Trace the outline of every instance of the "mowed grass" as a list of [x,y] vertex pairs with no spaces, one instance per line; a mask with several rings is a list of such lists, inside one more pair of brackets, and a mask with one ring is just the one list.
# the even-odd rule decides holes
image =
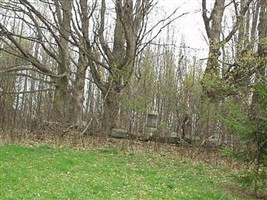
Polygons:
[[169,155],[159,155],[151,153],[131,153],[111,148],[96,150],[78,150],[62,148],[55,148],[48,146],[30,147],[15,145],[0,146],[0,199],[16,199],[20,200],[29,199],[42,199],[46,200],[53,199],[63,199],[82,200],[99,199],[108,200],[112,199],[116,200],[123,199],[152,199],[150,200],[164,199],[168,200],[193,199],[247,199],[243,196],[237,196],[225,189],[227,185],[235,185],[230,170],[224,167],[207,165],[209,164],[195,164],[189,161],[181,161],[173,156]]

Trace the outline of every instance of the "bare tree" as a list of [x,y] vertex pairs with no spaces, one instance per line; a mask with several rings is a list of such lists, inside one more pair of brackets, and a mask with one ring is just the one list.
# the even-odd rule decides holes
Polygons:
[[[258,39],[257,54],[255,54],[254,64],[255,80],[255,85],[262,84],[264,84],[264,80],[263,82],[262,79],[266,78],[266,70],[267,58],[266,60],[267,54],[267,2],[263,0],[258,1],[259,7],[259,13],[258,32]],[[254,91],[252,101],[251,108],[251,112],[252,116],[254,116],[258,115],[258,110],[256,104],[258,100],[260,97],[258,92]]]
[[[86,57],[91,74],[94,82],[101,91],[102,92],[104,108],[104,121],[106,133],[110,133],[111,129],[117,126],[116,123],[118,116],[122,91],[130,82],[134,70],[136,57],[149,42],[146,38],[152,31],[162,23],[166,22],[166,24],[161,27],[161,29],[175,19],[170,19],[172,15],[161,21],[151,28],[147,26],[148,20],[148,16],[153,7],[153,0],[137,0],[139,1],[127,0],[123,1],[119,0],[114,1],[114,5],[115,13],[113,13],[114,21],[115,26],[110,29],[106,21],[108,14],[107,8],[105,0],[101,1],[99,12],[95,17],[97,22],[92,25],[93,29],[94,37],[90,37],[90,31],[87,30],[90,25],[87,19],[94,14],[87,12],[88,8],[85,0],[81,0],[79,4],[84,6],[80,10],[80,13],[82,24],[79,28],[78,23],[73,24],[74,29],[80,33],[79,37],[75,31],[72,38],[75,44]],[[161,30],[151,36],[153,40],[159,33]],[[97,7],[97,3],[93,6]],[[81,40],[82,37],[84,41]]]
[[[70,115],[67,114],[67,104],[70,100],[70,96],[68,90],[70,71],[70,66],[69,45],[68,38],[70,34],[70,25],[72,6],[72,1],[58,1],[56,0],[52,2],[45,1],[39,2],[30,2],[27,0],[21,0],[17,1],[5,1],[1,2],[1,7],[2,11],[1,17],[7,20],[14,19],[14,23],[20,23],[27,27],[26,31],[24,33],[20,34],[12,30],[7,26],[0,22],[1,40],[5,46],[10,48],[3,48],[2,50],[25,60],[25,63],[29,64],[35,68],[27,67],[10,67],[4,70],[6,72],[28,70],[33,70],[48,76],[53,80],[55,89],[54,99],[53,114],[54,120],[63,120],[69,119]],[[49,56],[52,66],[47,65],[42,57],[30,49],[25,48],[25,44],[18,42],[23,40],[33,44],[32,46],[37,46],[42,49],[40,50]],[[41,11],[42,6],[49,10],[55,12],[47,13]],[[37,9],[37,3],[39,3],[39,9]]]
[[[106,5],[106,1],[72,0],[68,1],[60,0],[31,1],[25,0],[13,0],[9,1],[5,0],[0,2],[1,14],[1,18],[10,22],[6,24],[0,23],[1,42],[8,47],[1,50],[23,59],[26,65],[23,67],[8,68],[1,72],[12,72],[24,70],[31,70],[44,75],[50,77],[52,86],[55,90],[53,97],[53,120],[71,121],[80,124],[83,119],[84,103],[84,94],[85,78],[89,73],[90,81],[98,87],[102,94],[103,105],[104,109],[104,124],[106,124],[106,131],[110,133],[111,129],[116,126],[122,90],[128,85],[134,70],[136,56],[145,48],[145,46],[160,33],[162,29],[168,25],[175,19],[182,16],[174,17],[175,11],[166,18],[149,27],[148,22],[149,14],[155,5],[153,0],[118,0]],[[25,26],[26,31],[21,34],[11,29],[12,20]],[[33,54],[33,48],[37,46],[39,49],[39,54]],[[32,48],[27,48],[20,40],[26,41]],[[114,26],[106,20],[110,20],[114,19]],[[44,57],[49,58],[47,62]],[[92,94],[86,94],[88,97]]]
[[[225,0],[216,0],[212,9],[209,16],[206,2],[206,0],[202,0],[202,14],[206,32],[208,38],[209,44],[209,54],[206,68],[204,73],[203,82],[203,91],[208,98],[212,101],[217,101],[223,98],[232,94],[232,91],[227,88],[220,87],[221,81],[225,81],[225,76],[221,73],[219,58],[221,54],[221,50],[224,45],[229,42],[239,29],[243,22],[247,11],[250,5],[253,0],[243,0],[241,4],[240,11],[238,11],[238,2],[232,1],[227,5]],[[233,3],[236,13],[236,20],[233,25],[231,29],[226,36],[222,37],[223,32],[222,31],[223,19],[225,8],[231,5]]]

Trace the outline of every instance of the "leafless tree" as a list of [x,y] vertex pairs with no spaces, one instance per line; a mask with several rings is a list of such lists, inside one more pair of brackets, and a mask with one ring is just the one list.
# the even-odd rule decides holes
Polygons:
[[[14,67],[9,66],[2,71],[2,73],[19,72],[23,70],[31,70],[49,77],[51,81],[52,86],[55,91],[53,95],[53,109],[52,114],[53,120],[66,122],[67,121],[74,122],[79,124],[83,121],[84,101],[84,97],[92,94],[84,94],[85,81],[86,77],[90,77],[90,81],[101,91],[104,108],[104,113],[103,122],[106,126],[106,132],[110,132],[111,129],[116,126],[121,96],[122,92],[131,79],[134,70],[136,57],[161,31],[165,27],[170,24],[173,20],[185,14],[175,17],[175,11],[166,18],[161,20],[150,27],[148,25],[149,15],[155,5],[153,0],[139,0],[135,1],[131,0],[117,0],[107,5],[105,0],[100,1],[76,0],[65,1],[61,0],[30,1],[26,0],[13,0],[9,1],[5,0],[0,3],[1,13],[2,20],[8,21],[8,23],[0,23],[0,27],[1,41],[3,45],[2,50],[8,53],[23,59],[25,63],[24,66]],[[11,23],[19,23],[25,27],[24,32],[20,33],[9,28]],[[108,20],[114,19],[114,27]],[[35,53],[34,48],[39,49],[37,54]],[[160,30],[155,31],[156,28]]]
[[[14,23],[20,23],[27,27],[23,33],[18,33],[2,23],[0,23],[1,40],[4,45],[3,51],[23,59],[27,67],[16,67],[8,66],[5,72],[11,72],[26,70],[33,70],[39,73],[49,76],[54,83],[55,89],[53,111],[53,119],[58,120],[69,119],[70,115],[66,116],[66,112],[67,108],[66,103],[70,102],[70,96],[68,90],[68,85],[70,73],[70,61],[68,38],[70,34],[70,24],[72,5],[72,1],[54,1],[30,2],[26,0],[12,1],[1,1],[1,15],[2,19],[9,20],[14,19]],[[46,60],[39,54],[34,54],[33,50],[25,46],[25,42],[37,47],[50,58],[49,63],[45,63]],[[55,12],[45,13],[42,9],[42,8],[50,10]],[[19,42],[21,41],[26,41],[23,43]]]
[[[253,0],[243,0],[239,9],[239,5],[236,1],[232,1],[227,5],[225,0],[216,0],[212,9],[209,14],[206,3],[206,0],[202,0],[202,14],[206,32],[209,43],[209,54],[205,71],[203,79],[203,91],[208,98],[212,101],[216,101],[220,100],[229,95],[233,94],[229,88],[218,88],[220,84],[220,80],[224,80],[225,76],[221,73],[219,58],[221,54],[222,47],[231,40],[233,36],[237,33],[244,20],[246,12],[248,11],[250,5]],[[224,13],[226,8],[232,4],[234,6],[236,13],[236,19],[231,29],[226,36],[222,38],[222,34],[226,34],[222,30]],[[243,31],[239,31],[240,34]]]

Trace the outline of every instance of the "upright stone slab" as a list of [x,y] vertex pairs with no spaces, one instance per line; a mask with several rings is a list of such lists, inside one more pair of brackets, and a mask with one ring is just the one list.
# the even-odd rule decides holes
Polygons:
[[158,113],[154,112],[151,112],[147,114],[147,122],[146,127],[153,128],[157,128]]
[[148,140],[153,137],[154,133],[157,131],[157,127],[158,113],[154,112],[151,112],[147,114],[146,132],[144,136],[145,139]]

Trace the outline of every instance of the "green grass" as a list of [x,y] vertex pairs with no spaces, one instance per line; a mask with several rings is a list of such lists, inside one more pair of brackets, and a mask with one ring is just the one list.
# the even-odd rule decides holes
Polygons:
[[0,146],[0,199],[13,199],[24,200],[42,199],[46,200],[53,199],[64,199],[81,200],[100,199],[107,200],[112,199],[116,200],[123,199],[152,199],[150,200],[164,199],[168,200],[193,199],[246,199],[243,197],[238,197],[225,190],[223,186],[229,184],[233,181],[230,171],[226,168],[206,165],[207,164],[194,164],[188,161],[179,161],[179,159],[169,155],[163,156],[150,153],[135,154],[118,150],[113,148],[108,149],[85,151],[60,148],[53,148],[48,146],[32,147],[27,147],[15,145],[8,145],[6,146]]

